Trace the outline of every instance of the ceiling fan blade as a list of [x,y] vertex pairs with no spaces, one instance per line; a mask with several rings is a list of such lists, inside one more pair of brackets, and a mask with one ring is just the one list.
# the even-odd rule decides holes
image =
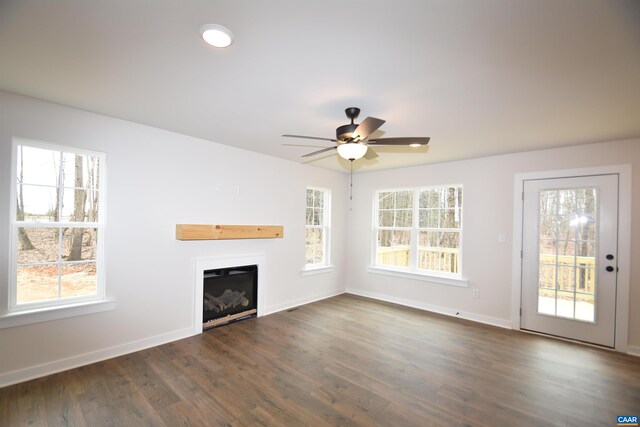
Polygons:
[[337,148],[335,145],[334,147],[330,147],[324,148],[320,150],[315,151],[304,155],[301,157],[308,157],[316,155],[330,150],[337,149]]
[[308,136],[300,135],[283,134],[282,137],[300,138],[305,139],[319,140],[326,141],[337,142],[337,140],[335,139],[319,137]]
[[380,119],[372,117],[367,117],[361,122],[353,133],[352,136],[353,139],[358,141],[366,139],[369,135],[375,131],[385,123],[385,120]]
[[375,140],[371,140],[367,141],[367,145],[374,145],[381,146],[385,145],[394,146],[406,146],[414,144],[424,145],[428,144],[430,137],[401,137],[399,138],[380,138]]
[[371,160],[380,156],[371,148],[369,146],[363,157],[368,160]]
[[317,148],[327,148],[326,145],[317,145],[299,144],[280,144],[283,146],[298,147]]

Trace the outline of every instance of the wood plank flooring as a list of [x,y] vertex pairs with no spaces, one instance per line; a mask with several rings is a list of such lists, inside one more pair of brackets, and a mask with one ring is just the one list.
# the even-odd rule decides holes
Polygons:
[[350,295],[342,295],[287,311],[210,330],[194,337],[13,386],[0,389],[0,426],[237,426],[260,425],[289,426],[337,426],[615,426],[617,415],[640,415],[640,359],[608,351],[479,324]]

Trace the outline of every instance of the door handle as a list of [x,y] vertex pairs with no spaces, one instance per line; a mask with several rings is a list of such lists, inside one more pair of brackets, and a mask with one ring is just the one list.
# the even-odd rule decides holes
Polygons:
[[607,254],[606,257],[607,260],[612,260],[614,259],[614,255],[612,254]]
[[614,271],[614,267],[610,266],[608,266],[604,269],[608,272],[612,272]]

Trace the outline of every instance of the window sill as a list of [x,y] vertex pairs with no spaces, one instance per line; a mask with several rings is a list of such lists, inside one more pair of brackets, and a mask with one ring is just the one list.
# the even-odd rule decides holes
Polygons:
[[402,271],[370,266],[367,268],[367,272],[371,273],[391,276],[412,279],[453,286],[462,287],[468,287],[468,280],[463,278],[443,276],[431,275],[406,271]]
[[43,308],[10,313],[0,317],[0,329],[26,325],[79,316],[107,311],[114,310],[116,305],[115,301],[94,301],[96,302],[81,303],[63,306]]
[[306,268],[302,271],[301,272],[301,276],[305,277],[306,276],[310,276],[319,274],[330,273],[334,271],[334,266],[321,266],[319,267],[312,267]]

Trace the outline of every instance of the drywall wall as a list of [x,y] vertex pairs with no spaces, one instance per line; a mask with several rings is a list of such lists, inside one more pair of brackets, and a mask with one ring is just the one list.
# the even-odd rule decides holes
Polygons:
[[[640,216],[640,140],[635,139],[497,156],[454,162],[358,174],[354,177],[354,196],[349,215],[349,228],[348,250],[350,265],[347,280],[348,291],[454,315],[506,327],[511,327],[512,257],[514,195],[514,175],[522,173],[627,164],[632,165],[632,219]],[[461,183],[464,187],[463,240],[462,254],[463,274],[469,281],[469,288],[451,286],[410,279],[386,276],[368,272],[367,267],[371,264],[373,195],[376,190],[381,189]],[[631,263],[629,331],[630,348],[640,349],[640,313],[632,308],[640,306],[640,266],[632,261],[640,258],[640,226],[634,220],[631,231]],[[473,289],[479,290],[479,298],[473,298]],[[497,241],[501,233],[505,238],[504,242]],[[430,149],[437,150],[435,143]]]
[[[107,153],[106,282],[108,298],[115,301],[115,309],[99,313],[21,326],[0,329],[0,385],[14,382],[189,335],[193,329],[193,281],[196,258],[234,255],[263,254],[266,259],[269,289],[264,290],[264,307],[270,312],[344,292],[347,183],[345,175],[149,127],[11,94],[0,92],[0,201],[0,292],[5,293],[8,280],[9,241],[12,138],[19,137],[103,152]],[[307,185],[329,188],[332,192],[332,252],[335,269],[329,273],[305,277],[300,274],[304,264],[305,189]],[[271,224],[284,226],[284,239],[221,241],[176,241],[175,223]]]

